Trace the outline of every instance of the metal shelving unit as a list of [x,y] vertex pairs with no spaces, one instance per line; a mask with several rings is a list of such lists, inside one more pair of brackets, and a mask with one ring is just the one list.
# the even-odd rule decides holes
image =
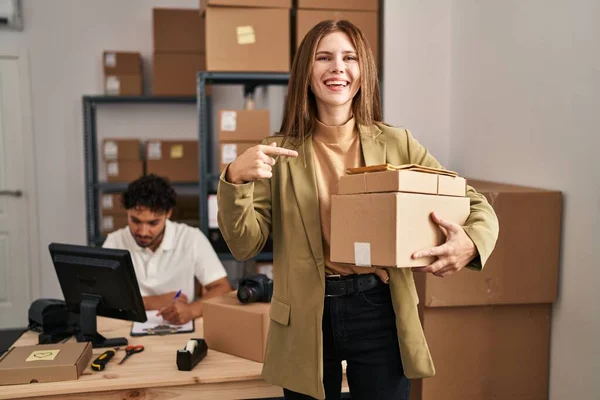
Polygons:
[[[199,144],[198,149],[199,153],[200,201],[199,207],[200,219],[200,228],[207,236],[209,232],[208,219],[208,195],[214,183],[218,181],[220,174],[210,169],[211,163],[210,150],[212,145],[211,140],[210,102],[206,92],[206,85],[245,85],[246,92],[252,92],[256,86],[271,85],[287,86],[289,79],[289,73],[256,73],[234,72],[203,72],[197,74],[197,102],[199,121]],[[258,261],[272,261],[272,252],[262,252],[254,258]],[[233,260],[231,253],[219,252],[219,257],[223,260]]]

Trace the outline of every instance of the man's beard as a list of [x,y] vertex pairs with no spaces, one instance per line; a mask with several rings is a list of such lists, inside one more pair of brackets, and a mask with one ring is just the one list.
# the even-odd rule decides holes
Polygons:
[[166,225],[161,232],[152,240],[146,244],[140,243],[137,236],[133,235],[135,241],[138,246],[144,248],[148,248],[152,246],[159,241],[164,237],[164,233],[166,229]]

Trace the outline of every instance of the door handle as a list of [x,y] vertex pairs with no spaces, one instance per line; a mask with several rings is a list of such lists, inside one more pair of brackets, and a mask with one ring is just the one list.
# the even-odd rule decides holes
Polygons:
[[24,193],[20,190],[13,190],[15,191],[7,190],[0,190],[0,196],[6,196],[21,197],[23,194]]

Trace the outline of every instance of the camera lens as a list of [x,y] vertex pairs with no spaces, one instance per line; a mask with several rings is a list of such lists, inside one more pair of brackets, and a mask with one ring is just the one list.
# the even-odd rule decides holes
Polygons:
[[238,289],[237,295],[238,299],[241,303],[248,303],[253,302],[257,300],[259,296],[258,290],[256,287],[248,286],[243,286]]

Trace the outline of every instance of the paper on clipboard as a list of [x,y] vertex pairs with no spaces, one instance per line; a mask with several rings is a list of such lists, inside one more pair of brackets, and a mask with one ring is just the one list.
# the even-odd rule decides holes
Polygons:
[[147,321],[143,323],[134,322],[132,328],[131,335],[134,336],[155,335],[159,335],[181,333],[187,333],[194,332],[194,321],[192,320],[185,324],[181,325],[176,325],[170,324],[164,320],[161,316],[157,316],[157,310],[146,310]]

